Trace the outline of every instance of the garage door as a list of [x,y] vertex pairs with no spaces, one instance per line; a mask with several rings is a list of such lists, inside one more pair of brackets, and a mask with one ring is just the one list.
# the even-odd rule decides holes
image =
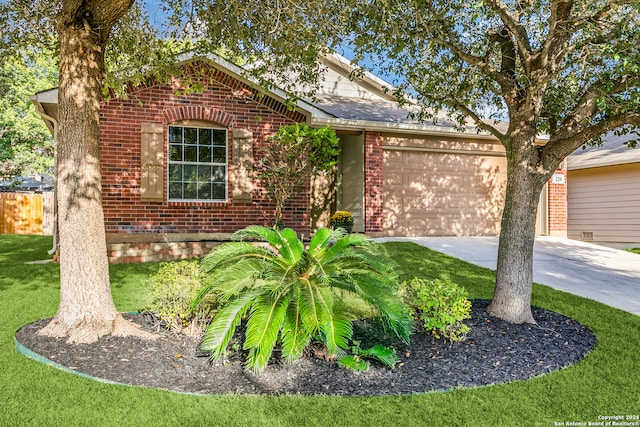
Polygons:
[[386,235],[397,236],[494,235],[498,234],[506,183],[506,160],[503,156],[472,154],[463,154],[413,149],[406,147],[384,149],[384,229]]

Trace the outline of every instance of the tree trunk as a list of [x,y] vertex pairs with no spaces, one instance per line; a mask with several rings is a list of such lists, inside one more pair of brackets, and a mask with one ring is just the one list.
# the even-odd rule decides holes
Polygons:
[[57,337],[67,337],[69,343],[90,343],[107,334],[123,335],[135,333],[135,329],[119,315],[111,297],[101,190],[101,172],[99,154],[99,104],[101,97],[101,87],[105,72],[104,53],[108,36],[108,29],[92,27],[91,10],[74,11],[75,16],[64,16],[64,8],[58,18],[58,29],[60,53],[59,93],[58,97],[59,113],[57,179],[58,222],[60,238],[60,303],[56,317],[39,333]]
[[501,224],[496,275],[496,284],[493,299],[488,308],[490,314],[512,323],[535,323],[531,309],[531,297],[533,270],[533,250],[535,238],[535,228],[537,209],[541,191],[548,178],[548,172],[539,167],[538,148],[533,143],[526,145],[522,144],[512,151],[507,150],[508,163],[506,195]]

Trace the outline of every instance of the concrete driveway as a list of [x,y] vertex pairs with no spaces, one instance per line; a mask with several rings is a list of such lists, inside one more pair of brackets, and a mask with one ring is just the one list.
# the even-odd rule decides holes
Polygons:
[[[584,242],[554,237],[537,237],[534,249],[534,281],[566,292],[592,299],[640,316],[640,255]],[[496,268],[498,237],[416,237],[414,238],[382,238],[377,241],[410,241],[492,270]]]

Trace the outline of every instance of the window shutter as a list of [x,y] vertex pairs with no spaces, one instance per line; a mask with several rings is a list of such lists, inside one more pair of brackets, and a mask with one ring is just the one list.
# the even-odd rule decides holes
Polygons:
[[232,132],[232,194],[233,202],[247,203],[252,201],[252,193],[253,185],[251,176],[253,167],[253,136],[252,131],[245,129],[233,129]]
[[141,123],[141,200],[146,201],[163,201],[164,187],[164,129],[162,123]]

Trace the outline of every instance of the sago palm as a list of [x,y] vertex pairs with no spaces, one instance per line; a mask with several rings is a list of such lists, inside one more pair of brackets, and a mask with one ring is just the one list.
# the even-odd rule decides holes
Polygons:
[[289,361],[297,359],[313,338],[323,342],[329,354],[340,355],[348,348],[352,332],[351,320],[335,306],[334,302],[341,294],[338,290],[351,294],[364,302],[404,341],[408,341],[412,325],[408,310],[399,297],[397,277],[383,247],[361,234],[346,234],[341,230],[320,229],[312,238],[307,249],[292,229],[277,230],[258,226],[252,226],[234,233],[234,241],[220,246],[203,259],[202,266],[209,279],[194,302],[194,307],[205,302],[209,294],[214,293],[222,306],[207,329],[202,344],[202,349],[210,352],[213,359],[221,357],[241,320],[247,318],[243,348],[249,351],[245,368],[259,371],[265,368],[276,344],[280,344],[283,357]]

